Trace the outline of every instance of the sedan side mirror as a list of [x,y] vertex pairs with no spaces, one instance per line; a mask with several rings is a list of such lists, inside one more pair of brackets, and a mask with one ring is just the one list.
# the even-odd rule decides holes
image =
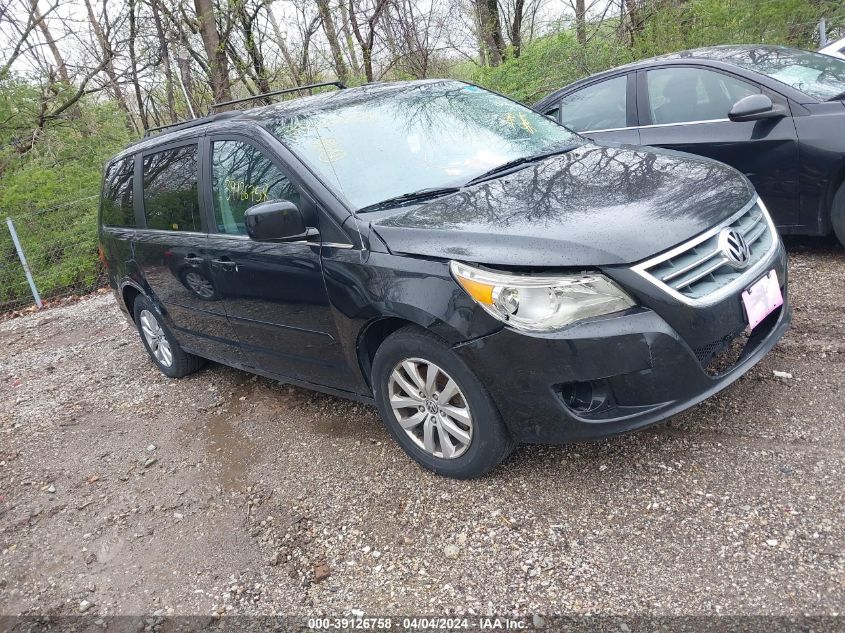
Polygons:
[[762,94],[754,94],[744,97],[735,103],[728,114],[728,118],[732,121],[738,122],[753,121],[786,116],[786,111],[784,107],[773,103],[769,96]]
[[301,212],[295,204],[286,200],[272,200],[250,207],[244,214],[245,223],[249,237],[254,240],[263,242],[272,241],[282,242],[304,240],[316,234],[316,230],[307,228]]

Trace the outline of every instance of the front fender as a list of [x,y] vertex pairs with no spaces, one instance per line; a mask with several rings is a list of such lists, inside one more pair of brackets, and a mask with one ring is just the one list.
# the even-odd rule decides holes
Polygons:
[[502,327],[501,323],[485,312],[452,278],[447,261],[371,252],[365,262],[361,262],[356,251],[346,251],[331,258],[323,258],[323,270],[328,296],[339,320],[357,323],[356,331],[360,331],[369,321],[385,318],[398,318],[433,332],[451,345],[488,334]]

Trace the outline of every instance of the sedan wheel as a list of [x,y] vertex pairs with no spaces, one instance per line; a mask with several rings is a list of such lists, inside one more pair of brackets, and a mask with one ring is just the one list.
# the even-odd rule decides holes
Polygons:
[[459,457],[470,447],[473,434],[473,420],[468,403],[458,383],[440,367],[431,362],[418,358],[409,358],[397,364],[391,373],[388,384],[389,402],[398,423],[413,442],[427,453],[439,458],[452,459]]

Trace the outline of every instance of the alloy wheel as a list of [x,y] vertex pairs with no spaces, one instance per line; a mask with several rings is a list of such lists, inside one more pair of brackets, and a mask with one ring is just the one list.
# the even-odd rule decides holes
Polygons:
[[166,337],[166,334],[153,313],[146,309],[140,311],[140,322],[143,335],[155,359],[162,365],[169,368],[173,362],[173,356],[171,347]]
[[447,459],[457,458],[469,448],[473,433],[473,421],[468,403],[457,382],[439,366],[420,358],[409,358],[398,363],[390,374],[388,385],[389,402],[397,421],[408,436],[419,448],[436,457]]

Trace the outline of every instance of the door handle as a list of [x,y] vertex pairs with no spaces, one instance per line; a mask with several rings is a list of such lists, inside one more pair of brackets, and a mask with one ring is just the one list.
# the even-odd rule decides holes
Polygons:
[[226,270],[230,271],[232,270],[237,271],[237,263],[227,257],[223,257],[223,258],[211,260],[211,263],[216,265]]
[[198,265],[204,263],[204,258],[193,255],[188,255],[183,258],[186,263]]

